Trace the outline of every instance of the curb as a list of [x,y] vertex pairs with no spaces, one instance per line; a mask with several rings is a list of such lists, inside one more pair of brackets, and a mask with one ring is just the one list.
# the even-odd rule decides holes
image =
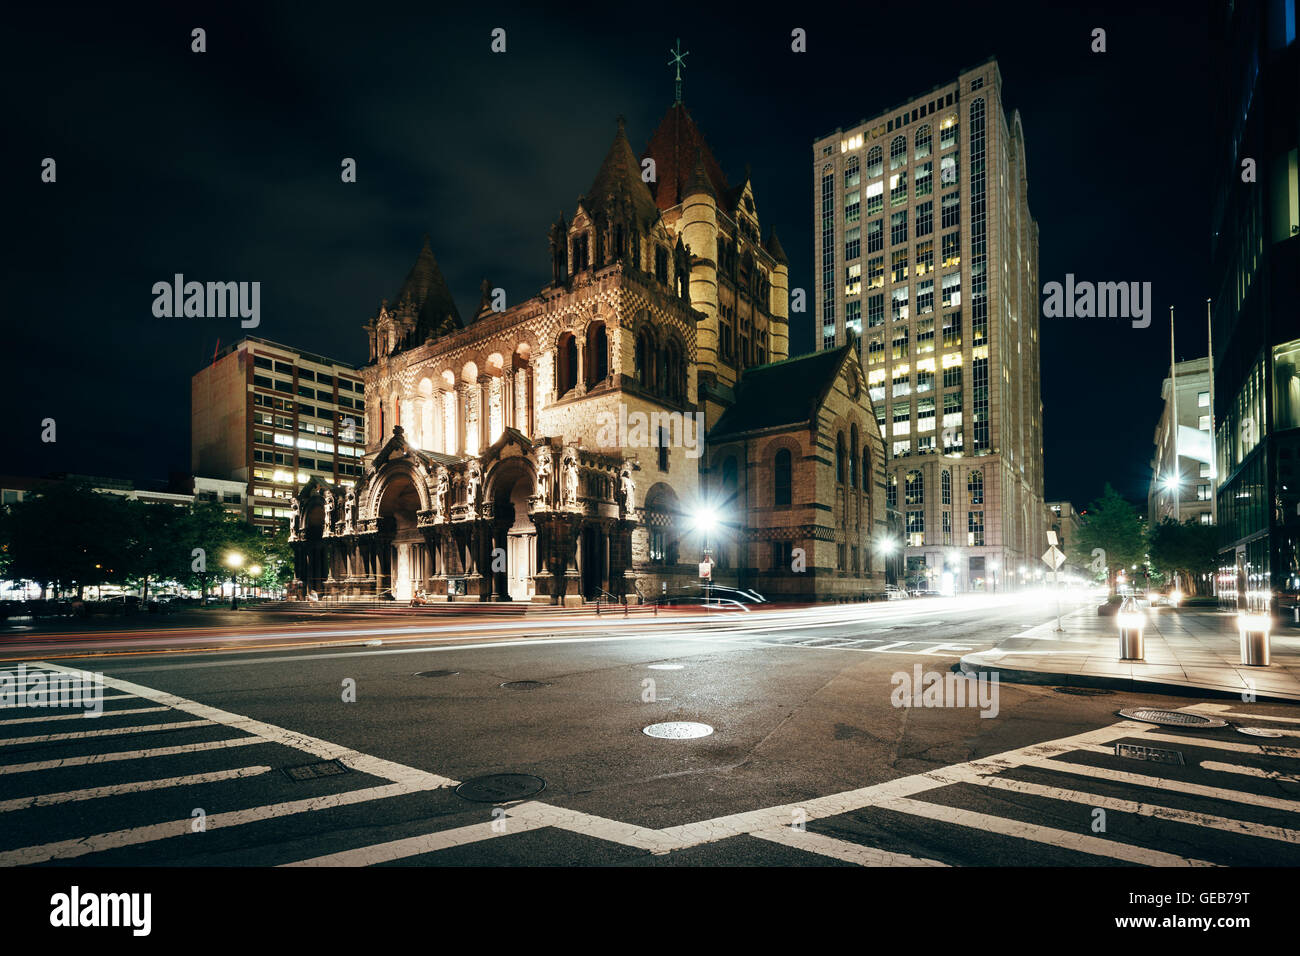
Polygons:
[[[1024,670],[980,663],[976,659],[981,655],[975,654],[962,657],[954,668],[965,674],[996,672],[1000,682],[1032,685],[1100,688],[1145,693],[1241,700],[1243,691],[1189,684],[1098,675],[1084,675],[1062,672]],[[1255,702],[1299,703],[1300,697],[1254,691]]]

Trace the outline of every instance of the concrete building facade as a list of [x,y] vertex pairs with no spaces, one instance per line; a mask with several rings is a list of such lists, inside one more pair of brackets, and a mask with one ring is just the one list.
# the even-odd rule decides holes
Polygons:
[[907,587],[979,590],[991,588],[996,568],[1034,567],[1046,545],[1039,362],[1038,228],[1028,208],[1024,133],[1018,113],[1003,111],[1001,77],[996,61],[990,60],[882,114],[815,140],[812,151],[817,274],[815,297],[820,346],[829,350],[856,341],[867,376],[869,395],[888,459],[886,501],[902,515]]
[[1209,359],[1204,357],[1176,363],[1172,378],[1168,376],[1163,381],[1161,393],[1163,405],[1153,438],[1155,449],[1151,462],[1152,474],[1148,495],[1148,521],[1151,528],[1168,518],[1183,522],[1194,520],[1207,524],[1212,523],[1212,448]]

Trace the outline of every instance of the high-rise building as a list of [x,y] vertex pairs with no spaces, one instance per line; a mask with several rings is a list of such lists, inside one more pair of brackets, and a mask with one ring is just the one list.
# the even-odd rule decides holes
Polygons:
[[1211,271],[1216,470],[1220,548],[1219,593],[1249,609],[1288,606],[1300,598],[1300,312],[1295,305],[1300,299],[1300,55],[1296,45],[1296,0],[1261,0],[1253,3],[1218,2],[1212,32],[1216,38],[1215,185],[1212,214]]
[[[1209,358],[1198,358],[1177,363],[1173,378],[1165,377],[1162,387],[1163,409],[1153,437],[1155,449],[1151,462],[1152,474],[1148,495],[1148,523],[1153,527],[1168,517],[1181,522],[1195,520],[1208,524],[1212,522],[1211,481],[1211,428]],[[1174,431],[1175,407],[1178,428]],[[1175,402],[1173,380],[1177,382]]]
[[814,292],[820,348],[833,349],[856,337],[888,459],[887,502],[903,515],[907,586],[977,590],[991,587],[994,567],[1034,567],[1045,545],[1038,314],[1038,229],[1028,209],[1024,134],[1018,112],[1004,112],[999,66],[992,58],[952,80],[854,126],[816,139],[813,146],[814,208],[818,278]]
[[364,385],[360,373],[350,365],[251,336],[223,348],[210,364],[192,377],[192,470],[195,475],[245,482],[248,514],[254,524],[269,528],[292,517],[290,499],[311,477],[323,477],[350,486],[362,472],[365,435]]

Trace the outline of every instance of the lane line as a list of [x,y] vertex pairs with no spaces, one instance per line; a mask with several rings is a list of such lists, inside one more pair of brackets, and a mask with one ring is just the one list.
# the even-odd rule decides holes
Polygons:
[[0,813],[71,802],[76,802],[181,786],[195,786],[213,782],[251,777],[270,772],[272,768],[268,766],[252,766],[241,768],[152,780],[120,784],[26,797],[0,802]]
[[79,713],[63,714],[52,716],[42,716],[0,720],[0,726],[36,723],[51,721],[77,719],[98,719],[102,717],[134,714],[164,712],[169,708],[158,706],[150,707],[103,711],[98,714],[92,711],[86,710]]
[[1071,832],[971,811],[900,797],[876,803],[881,808],[937,821],[1066,849],[1082,853],[1151,866],[1212,866],[1216,864],[1079,833]]
[[0,775],[31,772],[128,760],[147,759],[197,752],[253,745],[264,745],[267,741],[254,737],[249,736],[224,740],[149,749],[87,755],[15,765],[0,765]]
[[458,828],[334,853],[279,865],[283,867],[358,867],[369,866],[474,843],[540,828],[546,825],[528,820],[511,818],[506,831],[501,831],[496,821],[479,823]]
[[1182,745],[1184,746],[1226,750],[1234,752],[1293,758],[1300,758],[1300,749],[1263,745],[1255,745],[1205,738],[1201,738],[1155,732],[1147,732],[1145,739]]
[[[1290,800],[1147,775],[1055,760],[1045,760],[1033,766],[1114,782],[1193,795],[1291,812],[1300,812],[1300,801]],[[1202,768],[1212,769],[1208,763],[1201,763]],[[1261,771],[1258,776],[1267,775]]]
[[776,843],[789,847],[865,866],[947,867],[949,865],[936,860],[911,856],[834,838],[824,834],[811,831],[797,831],[790,827],[781,827],[776,829],[755,831],[750,836]]
[[0,747],[5,747],[38,743],[49,743],[72,740],[140,733],[162,732],[211,725],[213,721],[202,719],[201,720],[185,721],[130,727],[104,729],[91,731],[73,732],[25,737],[0,739]]
[[1214,761],[1201,761],[1200,767],[1207,770],[1251,776],[1278,782],[1300,784],[1300,775],[1283,773],[1284,772],[1254,767],[1222,763]]

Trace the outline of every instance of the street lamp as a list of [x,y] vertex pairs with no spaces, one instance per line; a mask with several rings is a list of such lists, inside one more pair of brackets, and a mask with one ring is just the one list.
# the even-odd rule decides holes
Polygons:
[[992,574],[993,584],[993,593],[996,593],[997,589],[997,572],[1000,568],[1000,561],[994,557],[989,563],[989,567]]
[[232,585],[231,600],[231,610],[237,610],[237,571],[242,566],[244,559],[241,553],[235,552],[229,552],[225,559],[225,563],[231,570],[231,576],[230,580]]
[[[701,576],[704,580],[706,603],[706,608],[709,604],[712,575],[712,557],[708,542],[709,533],[717,528],[719,522],[717,512],[711,505],[701,504],[696,510],[693,517],[694,528],[702,537],[702,549],[700,566]],[[709,576],[705,577],[706,565]]]
[[254,596],[258,596],[258,580],[262,572],[262,566],[254,564],[249,570],[250,579],[252,580],[254,589]]

